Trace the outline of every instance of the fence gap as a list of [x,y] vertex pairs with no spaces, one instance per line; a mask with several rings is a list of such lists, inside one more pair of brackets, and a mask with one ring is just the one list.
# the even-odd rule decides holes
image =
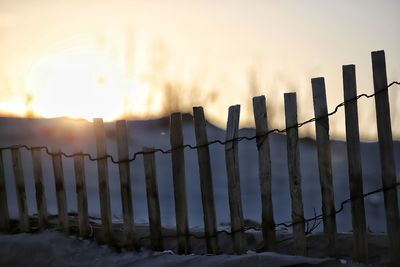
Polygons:
[[60,226],[63,231],[68,233],[69,229],[68,214],[66,194],[64,183],[64,177],[62,160],[61,155],[61,151],[57,149],[53,151],[52,158],[53,168],[55,180],[56,195],[58,211],[58,214]]
[[[346,137],[348,161],[349,181],[351,202],[352,224],[353,231],[354,259],[359,262],[367,263],[368,259],[368,247],[366,231],[366,223],[364,202],[363,193],[363,179],[361,163],[359,127],[357,102],[355,100],[350,102],[346,102],[345,108]],[[344,101],[349,101],[357,96],[356,80],[355,65],[347,65],[343,67],[343,81]]]
[[3,156],[3,152],[4,151],[0,150],[0,232],[8,232],[10,229],[10,222],[8,205],[7,196],[7,191],[5,181],[4,165]]
[[216,223],[216,215],[213,190],[212,175],[208,142],[208,138],[206,128],[206,122],[203,109],[202,107],[193,107],[194,123],[197,149],[201,189],[204,218],[205,233],[207,248],[207,253],[212,254],[218,254],[218,249],[217,230]]
[[386,213],[387,231],[390,240],[391,258],[393,263],[400,263],[400,225],[397,190],[396,183],[396,169],[395,165],[391,124],[389,101],[387,89],[387,82],[385,56],[384,51],[376,51],[371,53],[372,61],[373,76],[375,99],[377,125],[381,164],[382,182],[384,189],[384,200]]
[[27,208],[27,204],[25,186],[24,177],[21,158],[20,150],[17,148],[12,148],[11,150],[12,158],[12,162],[15,181],[17,197],[19,213],[19,226],[21,232],[29,232],[30,228],[29,223],[29,217]]
[[253,97],[253,109],[257,136],[256,141],[258,152],[259,179],[261,195],[262,213],[262,229],[264,246],[264,250],[270,251],[276,249],[276,242],[275,223],[273,214],[272,193],[272,181],[271,166],[270,147],[268,134],[268,120],[265,96]]
[[189,234],[188,223],[188,217],[185,178],[185,166],[184,159],[183,140],[182,117],[181,113],[172,113],[170,120],[170,138],[172,153],[171,151],[173,180],[174,187],[175,205],[176,221],[178,241],[178,254],[189,254],[190,252]]
[[149,222],[151,243],[152,250],[159,251],[163,251],[163,246],[161,226],[161,222],[160,209],[158,189],[157,183],[156,166],[154,148],[148,148],[144,147],[143,150],[144,167],[146,184],[146,188],[148,209]]
[[112,224],[110,202],[110,196],[108,176],[107,152],[106,145],[106,136],[103,121],[101,118],[95,118],[93,120],[96,139],[97,157],[98,158],[97,162],[99,185],[99,190],[100,206],[103,235],[104,243],[112,243]]
[[118,120],[116,124],[117,146],[119,163],[118,164],[120,177],[121,197],[123,213],[124,225],[124,246],[135,246],[135,231],[133,210],[132,201],[131,185],[130,170],[129,155],[128,144],[128,137],[126,121],[124,120]]
[[322,209],[323,215],[324,231],[328,239],[328,254],[331,256],[336,256],[337,250],[337,239],[336,218],[333,187],[331,161],[331,153],[329,135],[329,120],[328,116],[326,95],[324,77],[312,79],[312,87],[314,108],[314,112],[316,119],[315,123],[318,161],[322,198]]
[[297,104],[296,93],[285,93],[284,96],[285,112],[286,128],[288,128],[286,133],[287,141],[287,155],[289,178],[292,212],[292,213],[294,244],[294,251],[296,255],[307,255],[307,249],[305,231],[304,210],[303,206],[301,182],[300,159],[300,154],[298,142],[297,111]]
[[36,200],[38,213],[39,224],[39,228],[44,229],[48,226],[47,208],[47,204],[45,194],[45,190],[43,182],[43,176],[41,148],[37,148],[31,150],[33,168],[33,172],[35,183]]
[[240,105],[229,106],[227,128],[226,135],[225,154],[228,184],[228,193],[230,210],[231,224],[231,230],[234,246],[234,252],[237,254],[244,254],[244,225],[241,198],[238,150],[238,141],[234,139],[238,137],[239,120],[240,116]]
[[88,208],[87,196],[85,171],[84,160],[83,155],[76,155],[74,158],[74,168],[76,181],[77,203],[78,214],[79,234],[82,237],[87,237],[90,233],[89,229]]

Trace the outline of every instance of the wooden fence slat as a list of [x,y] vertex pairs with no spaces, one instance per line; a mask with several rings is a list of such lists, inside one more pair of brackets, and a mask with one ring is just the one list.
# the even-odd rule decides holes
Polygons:
[[371,53],[373,74],[374,90],[376,94],[375,99],[377,125],[381,164],[382,182],[384,188],[393,188],[388,190],[384,191],[384,199],[386,214],[387,226],[387,230],[390,242],[392,262],[398,264],[400,261],[400,225],[397,190],[396,186],[396,170],[394,156],[393,143],[391,125],[390,111],[388,93],[385,89],[387,86],[385,55],[384,51],[376,51]]
[[27,204],[25,186],[24,177],[21,158],[20,149],[16,148],[11,149],[12,157],[12,162],[15,181],[17,197],[19,213],[19,223],[20,231],[24,232],[28,232],[30,230],[29,221],[29,217],[27,208]]
[[298,142],[297,113],[297,106],[296,93],[284,93],[285,112],[286,128],[289,128],[286,133],[287,139],[287,154],[288,168],[290,183],[290,190],[292,210],[292,220],[294,223],[293,227],[294,247],[295,254],[300,255],[307,255],[307,249],[305,233],[304,210],[303,206],[301,182],[300,159],[300,154]]
[[82,237],[86,237],[89,235],[90,231],[89,227],[88,210],[86,183],[84,160],[83,155],[76,155],[74,158],[74,167],[76,183],[77,203],[78,214],[79,234]]
[[48,226],[47,207],[44,184],[43,183],[43,173],[42,166],[41,149],[36,148],[31,150],[33,168],[33,172],[35,183],[36,200],[38,212],[39,226],[42,230]]
[[96,139],[97,157],[99,158],[97,162],[99,185],[99,190],[100,206],[102,226],[103,234],[103,238],[105,243],[110,243],[112,240],[112,224],[110,202],[111,202],[110,197],[109,185],[108,176],[108,165],[106,155],[107,155],[106,142],[106,136],[104,128],[103,120],[100,118],[94,118],[93,121]]
[[328,116],[324,77],[311,79],[312,85],[314,109],[314,114],[317,119],[315,123],[318,160],[319,173],[320,179],[322,198],[322,209],[323,215],[324,231],[328,239],[328,252],[331,256],[335,256],[337,251],[337,239],[336,218],[332,177],[331,158],[331,153],[329,135],[329,120]]
[[135,231],[133,210],[131,189],[130,166],[129,160],[128,139],[127,126],[125,120],[118,120],[116,123],[116,131],[117,143],[118,157],[119,161],[124,161],[118,163],[120,177],[121,197],[123,213],[124,225],[124,245],[134,246],[136,242],[135,239]]
[[218,249],[217,231],[216,222],[216,215],[213,190],[212,175],[208,142],[208,138],[206,128],[206,122],[203,109],[202,107],[193,107],[194,123],[196,141],[196,145],[199,146],[197,150],[201,188],[204,219],[205,232],[207,247],[207,252],[211,254],[218,254]]
[[[352,198],[351,205],[352,220],[354,251],[354,259],[358,262],[368,263],[368,247],[366,231],[366,224],[363,191],[363,179],[361,163],[360,144],[358,114],[357,101],[352,101],[345,104],[346,137],[348,161],[350,196]],[[344,100],[348,101],[357,97],[356,80],[355,65],[347,65],[343,67],[343,82]]]
[[228,182],[228,192],[230,211],[231,225],[231,229],[234,246],[234,252],[237,254],[244,254],[244,225],[241,196],[239,168],[238,145],[238,141],[233,139],[238,137],[238,133],[240,113],[240,105],[236,105],[229,107],[226,137],[225,152],[226,165]]
[[156,165],[154,152],[154,148],[148,148],[144,147],[143,149],[144,167],[146,183],[147,202],[148,206],[148,212],[150,228],[150,233],[152,250],[159,251],[163,251],[163,245],[161,227],[161,223],[160,208],[158,191],[156,169]]
[[9,213],[7,197],[7,191],[5,181],[4,167],[3,154],[1,150],[0,152],[0,232],[8,232],[10,229],[10,224]]
[[188,225],[188,217],[186,193],[185,168],[183,144],[183,140],[182,117],[181,113],[172,113],[170,120],[170,141],[172,150],[171,155],[174,190],[175,204],[176,221],[178,240],[178,254],[189,254],[190,252],[189,232]]
[[268,134],[268,120],[265,96],[253,97],[253,110],[257,136],[256,141],[258,152],[259,179],[261,195],[262,213],[262,230],[263,234],[264,250],[270,251],[276,249],[276,242],[275,223],[273,214],[272,193],[272,181],[271,166],[270,147]]
[[69,233],[69,227],[68,214],[66,194],[64,183],[64,177],[62,160],[60,150],[54,150],[52,157],[53,168],[55,180],[56,195],[59,221],[61,229],[65,232]]

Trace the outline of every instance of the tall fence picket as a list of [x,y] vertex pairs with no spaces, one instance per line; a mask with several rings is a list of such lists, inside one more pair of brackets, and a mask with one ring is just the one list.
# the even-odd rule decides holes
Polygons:
[[237,254],[244,254],[244,224],[241,197],[240,181],[239,170],[238,141],[233,139],[238,137],[238,132],[240,113],[240,105],[229,106],[226,136],[227,143],[225,145],[225,154],[228,183],[228,194],[230,211],[231,225],[231,229],[233,241],[234,251]]
[[160,209],[158,189],[157,181],[155,157],[153,148],[148,148],[144,147],[143,150],[144,168],[146,185],[147,201],[149,222],[150,232],[151,246],[153,250],[158,251],[162,251],[163,249],[161,222]]
[[393,142],[392,136],[390,112],[388,92],[385,90],[387,86],[386,65],[384,51],[376,51],[371,53],[372,61],[373,78],[374,86],[374,90],[376,94],[375,99],[377,125],[379,145],[382,177],[382,183],[384,188],[389,189],[384,192],[384,200],[386,212],[387,230],[390,242],[392,262],[395,263],[400,263],[400,225],[398,199],[396,185],[396,170],[394,157]]
[[38,212],[38,217],[39,221],[38,224],[41,229],[42,229],[46,228],[48,224],[47,209],[47,205],[45,193],[45,190],[43,182],[43,172],[42,165],[41,150],[39,149],[33,149],[31,152],[32,156],[33,170],[34,178],[35,182],[36,200]]
[[327,116],[327,103],[324,78],[321,77],[312,79],[312,86],[314,109],[315,117],[317,118],[315,123],[318,161],[322,198],[322,207],[324,227],[324,231],[328,239],[328,252],[331,256],[335,256],[337,247],[336,248],[337,239],[336,218],[333,186],[331,160],[331,153],[329,135],[329,120]]
[[60,150],[54,150],[54,155],[52,155],[53,171],[54,171],[55,183],[56,195],[58,211],[59,223],[61,228],[64,232],[68,232],[69,230],[68,212],[67,205],[66,193],[64,183],[64,174],[62,160],[60,153]]
[[207,253],[217,254],[218,250],[216,220],[216,216],[214,198],[210,157],[206,127],[206,122],[203,109],[202,107],[194,107],[193,109],[195,133],[196,137],[196,143],[199,148],[197,149],[200,178],[204,218],[205,234],[207,245]]
[[307,249],[305,233],[304,212],[302,196],[300,163],[300,153],[298,143],[298,128],[296,127],[297,123],[297,108],[296,93],[284,93],[285,113],[286,122],[287,134],[287,155],[289,178],[292,212],[292,220],[295,224],[293,226],[294,250],[297,255],[307,255]]
[[176,222],[178,241],[178,252],[181,254],[190,254],[190,249],[189,234],[187,205],[186,192],[185,171],[185,167],[183,145],[182,113],[172,113],[170,120],[170,139],[172,151],[171,153],[173,180],[174,188],[175,206]]
[[259,181],[260,185],[262,210],[261,219],[263,237],[264,249],[268,251],[276,249],[276,242],[275,223],[273,214],[272,193],[272,177],[269,139],[267,135],[268,129],[268,120],[265,96],[253,97],[253,110],[257,136],[256,141],[258,152]]
[[5,181],[4,167],[3,154],[1,150],[0,152],[0,232],[8,232],[10,229],[10,222],[8,205],[7,196],[7,191]]
[[86,183],[85,171],[84,160],[83,155],[78,155],[74,157],[74,167],[76,182],[77,203],[78,213],[79,235],[82,237],[87,237],[90,233],[89,229],[88,208],[87,196]]
[[116,123],[116,129],[117,145],[119,164],[118,163],[120,177],[121,199],[123,212],[124,226],[124,245],[135,245],[135,231],[133,209],[132,201],[131,184],[129,159],[128,140],[127,126],[125,120],[118,120]]
[[363,194],[363,180],[361,162],[359,129],[358,120],[358,110],[356,101],[349,102],[357,96],[355,65],[347,65],[343,67],[343,80],[344,100],[349,101],[345,105],[346,140],[347,146],[349,181],[351,202],[352,224],[353,229],[354,259],[359,262],[367,263],[368,259],[368,252],[366,226],[365,212]]
[[108,175],[108,167],[106,155],[107,155],[106,142],[106,136],[102,118],[95,118],[93,121],[96,138],[97,157],[100,158],[97,162],[99,185],[99,193],[100,203],[101,219],[103,226],[103,236],[104,242],[109,243],[112,241],[112,226],[110,202],[111,202],[110,197]]
[[16,188],[17,198],[19,213],[19,227],[22,232],[28,232],[30,229],[29,222],[29,218],[27,206],[26,194],[24,178],[20,151],[18,148],[14,148],[11,150],[12,156],[12,162]]

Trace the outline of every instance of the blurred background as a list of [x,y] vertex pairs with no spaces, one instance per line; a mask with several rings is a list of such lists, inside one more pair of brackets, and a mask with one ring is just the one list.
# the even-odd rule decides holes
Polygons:
[[[0,112],[1,116],[85,118],[102,117],[108,121],[124,118],[145,120],[164,116],[173,111],[191,112],[191,106],[203,105],[208,120],[221,128],[225,128],[228,105],[242,104],[241,127],[250,127],[254,125],[252,114],[251,96],[266,94],[271,127],[284,127],[283,92],[298,92],[299,121],[313,117],[311,86],[310,78],[325,76],[329,109],[343,101],[341,65],[356,64],[358,93],[373,93],[370,51],[385,49],[389,82],[400,79],[400,2],[395,0],[377,1],[370,0],[338,1],[312,0],[296,1],[226,0],[214,1],[144,1],[138,0],[98,1],[0,0]],[[373,98],[359,101],[360,128],[363,140],[376,139],[375,112]],[[393,129],[396,139],[400,136],[399,88],[390,89]],[[331,118],[331,134],[338,139],[344,139],[344,116],[342,112]],[[313,136],[314,130],[312,124],[299,130],[302,136]]]

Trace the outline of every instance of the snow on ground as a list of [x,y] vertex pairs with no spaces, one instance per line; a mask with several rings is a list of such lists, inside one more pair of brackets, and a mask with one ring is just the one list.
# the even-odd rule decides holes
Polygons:
[[45,231],[41,233],[32,234],[0,235],[0,266],[15,267],[35,267],[39,266],[44,267],[84,267],[88,266],[95,267],[111,266],[115,267],[126,266],[176,267],[185,266],[183,267],[202,266],[207,267],[228,266],[232,267],[239,266],[253,267],[260,266],[276,267],[285,266],[293,266],[301,267],[312,266],[331,267],[340,266],[344,267],[357,266],[364,266],[356,264],[346,264],[346,261],[327,259],[318,259],[295,256],[289,256],[271,252],[259,253],[255,253],[250,251],[244,255],[210,255],[206,256],[196,255],[176,255],[169,251],[160,252],[142,251],[138,252],[128,251],[117,251],[106,246],[101,246],[91,241],[78,239],[72,236],[68,237],[60,233],[52,231]]

